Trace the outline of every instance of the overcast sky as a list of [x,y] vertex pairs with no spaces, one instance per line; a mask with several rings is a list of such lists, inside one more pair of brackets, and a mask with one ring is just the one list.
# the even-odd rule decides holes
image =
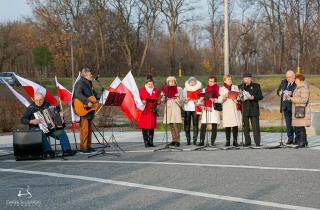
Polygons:
[[32,16],[32,12],[30,7],[27,4],[27,0],[0,0],[0,22],[5,22],[10,21],[19,20],[23,17],[28,17]]
[[[0,0],[0,22],[5,22],[9,21],[20,20],[24,17],[31,17],[32,13],[31,9],[27,3],[27,0]],[[196,15],[200,15],[204,18],[208,17],[208,11],[207,0],[198,0],[198,2],[196,8],[196,10],[192,12]],[[197,2],[197,1],[193,1],[193,2]]]

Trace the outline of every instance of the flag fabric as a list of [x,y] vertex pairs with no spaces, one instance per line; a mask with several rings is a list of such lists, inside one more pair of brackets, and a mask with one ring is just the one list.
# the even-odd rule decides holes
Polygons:
[[58,104],[57,101],[51,93],[45,88],[36,83],[24,78],[17,75],[15,75],[15,76],[26,92],[29,96],[29,97],[33,98],[35,93],[37,93],[38,92],[43,94],[44,98],[44,100],[48,102],[52,105],[56,106]]
[[109,94],[109,92],[116,92],[116,88],[118,87],[121,82],[120,78],[118,77],[116,77],[109,87],[104,90],[102,95],[99,101],[100,104],[105,104],[105,102]]
[[16,97],[24,106],[28,107],[30,104],[30,102],[23,96],[12,87],[4,80],[2,78],[2,80],[4,83],[9,89]]
[[142,102],[140,96],[139,91],[134,78],[131,72],[132,71],[130,71],[121,82],[116,89],[117,92],[122,93],[126,93],[126,95],[122,104],[120,108],[126,117],[131,121],[133,120],[138,121],[140,117],[143,110],[144,110],[145,106]]
[[56,85],[57,92],[58,96],[62,102],[71,102],[72,99],[72,95],[70,91],[69,91],[57,81],[57,77],[55,77]]
[[[75,113],[72,102],[71,105],[71,111],[72,125],[72,129],[74,133],[76,128],[76,123],[80,121],[80,117]],[[79,74],[73,86],[71,97],[72,100],[74,93],[74,88],[76,84],[79,80],[81,78],[80,73],[79,71]]]

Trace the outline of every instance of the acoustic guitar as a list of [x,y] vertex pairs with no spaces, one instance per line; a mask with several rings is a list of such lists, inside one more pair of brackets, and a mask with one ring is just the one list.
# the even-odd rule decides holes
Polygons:
[[82,117],[83,116],[87,115],[88,113],[92,111],[96,111],[98,108],[98,104],[99,106],[97,99],[96,100],[95,96],[91,96],[87,99],[92,103],[93,103],[92,107],[90,107],[82,102],[81,100],[77,99],[77,98],[73,100],[73,106],[76,114]]

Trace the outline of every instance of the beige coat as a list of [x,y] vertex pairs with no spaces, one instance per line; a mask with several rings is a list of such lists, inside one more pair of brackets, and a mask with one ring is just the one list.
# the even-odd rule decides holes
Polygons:
[[[309,102],[310,96],[310,92],[308,84],[305,81],[302,85],[297,87],[293,93],[293,97],[291,98],[292,104],[292,126],[299,127],[307,127],[311,126],[311,117],[310,100]],[[306,106],[305,117],[303,118],[295,118],[295,107],[297,106]]]
[[[222,103],[223,107],[222,114],[223,127],[233,127],[237,126],[241,127],[242,125],[242,118],[241,111],[237,110],[237,102],[234,100],[225,98],[224,96],[227,94],[228,94],[229,90],[223,86],[224,87],[220,87],[219,92],[220,95],[217,102]],[[234,91],[239,92],[238,86],[232,85],[231,90]]]
[[[167,112],[165,107],[164,112],[164,114],[163,123],[166,124],[166,113],[168,116],[167,122],[168,124],[173,123],[182,123],[181,110],[179,106],[181,106],[180,103],[180,99],[179,98],[175,99],[169,99],[167,102]],[[181,95],[182,90],[179,86],[178,89],[178,91]]]

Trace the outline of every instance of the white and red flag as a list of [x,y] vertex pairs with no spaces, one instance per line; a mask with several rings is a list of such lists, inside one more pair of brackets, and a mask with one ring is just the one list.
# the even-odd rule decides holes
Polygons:
[[72,93],[63,86],[57,81],[57,77],[55,77],[56,85],[57,92],[58,96],[62,102],[71,102],[72,100]]
[[[76,128],[76,123],[80,121],[80,117],[75,113],[72,102],[70,106],[71,107],[71,111],[72,125],[72,129],[74,133]],[[79,71],[79,74],[73,86],[71,97],[71,99],[73,98],[74,90],[74,88],[76,84],[79,80],[81,78],[80,73]]]
[[105,104],[105,102],[109,94],[109,92],[116,92],[116,88],[120,85],[121,81],[119,77],[116,77],[109,87],[104,90],[102,95],[99,101],[100,104]]
[[131,72],[130,70],[128,73],[118,86],[115,91],[121,93],[126,93],[126,95],[122,104],[120,108],[121,108],[122,111],[131,122],[133,120],[138,121],[140,117],[143,110],[144,110],[145,106],[142,102],[140,96],[139,91],[134,78]]
[[26,92],[29,96],[29,97],[33,98],[35,93],[37,93],[38,92],[43,94],[44,98],[44,100],[48,102],[52,105],[56,106],[58,104],[57,101],[51,93],[45,88],[36,83],[29,80],[21,77],[17,75],[15,75],[15,76]]
[[30,102],[23,96],[12,87],[4,80],[2,80],[4,83],[9,89],[16,97],[24,106],[28,107],[30,104]]

